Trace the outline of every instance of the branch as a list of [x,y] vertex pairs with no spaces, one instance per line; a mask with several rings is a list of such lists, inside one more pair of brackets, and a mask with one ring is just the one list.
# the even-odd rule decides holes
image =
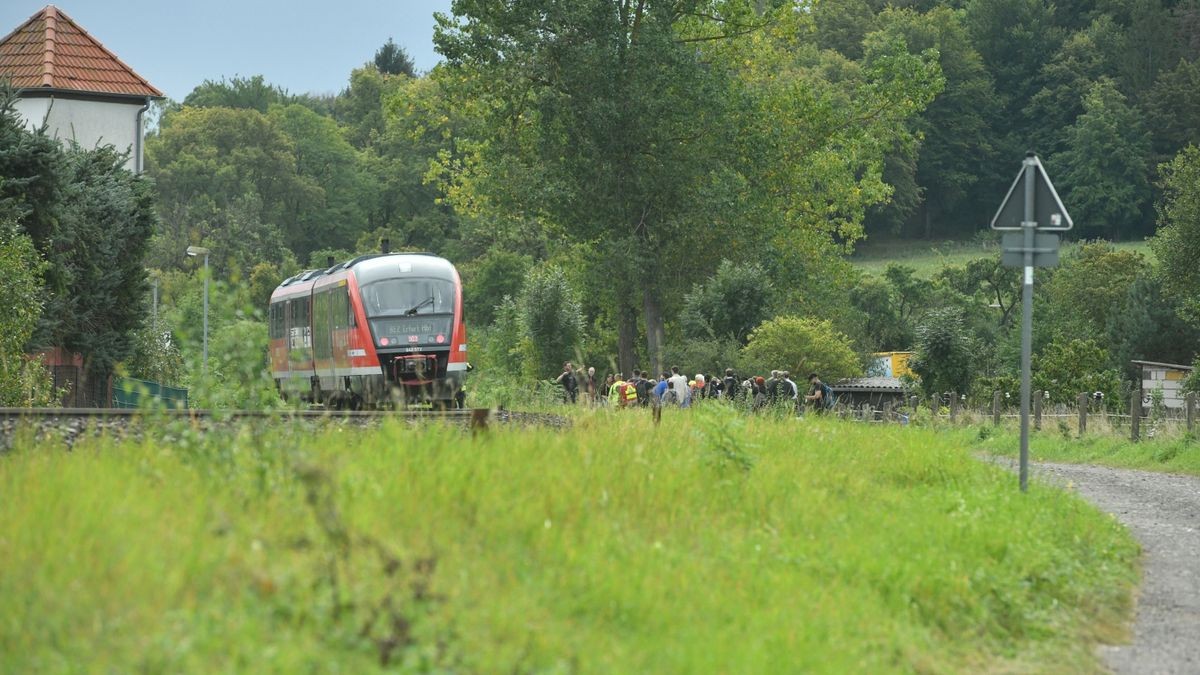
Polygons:
[[724,40],[752,33],[760,29],[758,27],[745,30],[711,36],[707,36],[691,38],[683,38],[676,40],[676,43],[681,44],[695,43]]

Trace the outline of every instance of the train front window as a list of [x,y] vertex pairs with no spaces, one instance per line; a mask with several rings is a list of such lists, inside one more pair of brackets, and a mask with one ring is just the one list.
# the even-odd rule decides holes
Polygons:
[[394,316],[410,316],[422,314],[445,314],[453,312],[455,295],[454,285],[451,281],[440,279],[387,279],[368,284],[361,290],[366,312],[371,317]]

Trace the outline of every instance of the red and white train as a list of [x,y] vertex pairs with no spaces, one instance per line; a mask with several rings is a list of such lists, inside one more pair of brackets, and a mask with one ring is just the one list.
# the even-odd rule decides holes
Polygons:
[[429,254],[387,253],[362,256],[324,269],[305,272],[283,281],[271,295],[269,312],[271,373],[282,394],[336,407],[358,408],[386,403],[418,403],[451,404],[462,387],[467,367],[466,335],[462,309],[462,285],[458,272],[448,260]]

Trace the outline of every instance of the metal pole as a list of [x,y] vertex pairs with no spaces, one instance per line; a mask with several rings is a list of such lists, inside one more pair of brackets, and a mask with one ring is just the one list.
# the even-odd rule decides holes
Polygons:
[[156,275],[153,279],[152,312],[152,329],[157,343],[158,329],[158,299],[159,281]]
[[1020,443],[1020,464],[1019,471],[1020,491],[1025,492],[1028,488],[1028,457],[1031,380],[1033,262],[1033,253],[1037,223],[1035,221],[1035,196],[1037,164],[1034,154],[1030,152],[1024,161],[1025,166],[1024,179],[1024,219],[1022,223],[1022,229],[1024,237],[1024,266],[1022,299],[1023,307],[1022,330],[1022,361]]
[[208,329],[209,281],[209,255],[206,251],[204,259],[204,278],[203,301],[203,372],[207,374],[208,346]]

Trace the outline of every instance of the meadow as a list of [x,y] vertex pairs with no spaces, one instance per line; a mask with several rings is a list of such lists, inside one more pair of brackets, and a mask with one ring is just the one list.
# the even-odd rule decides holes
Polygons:
[[1094,642],[1122,638],[1137,575],[1138,547],[1121,526],[1071,494],[1037,484],[1023,496],[1008,473],[972,458],[973,432],[812,420],[747,418],[718,408],[668,412],[658,427],[645,415],[605,411],[578,415],[569,429],[499,428],[475,436],[451,427],[391,424],[372,430],[328,426],[318,431],[266,425],[207,432],[182,423],[148,423],[145,439],[90,438],[68,449],[23,431],[0,461],[0,672],[829,672],[1094,671]]
[[[868,239],[857,246],[854,255],[849,257],[850,262],[864,271],[874,274],[881,274],[889,264],[893,263],[913,267],[920,278],[929,278],[948,265],[962,265],[976,258],[996,256],[1000,253],[999,238],[988,231],[975,240],[908,240]],[[1153,261],[1153,254],[1147,241],[1114,242],[1115,249],[1137,251]],[[1065,242],[1060,251],[1060,256],[1068,255],[1071,250],[1078,246],[1078,242]]]

